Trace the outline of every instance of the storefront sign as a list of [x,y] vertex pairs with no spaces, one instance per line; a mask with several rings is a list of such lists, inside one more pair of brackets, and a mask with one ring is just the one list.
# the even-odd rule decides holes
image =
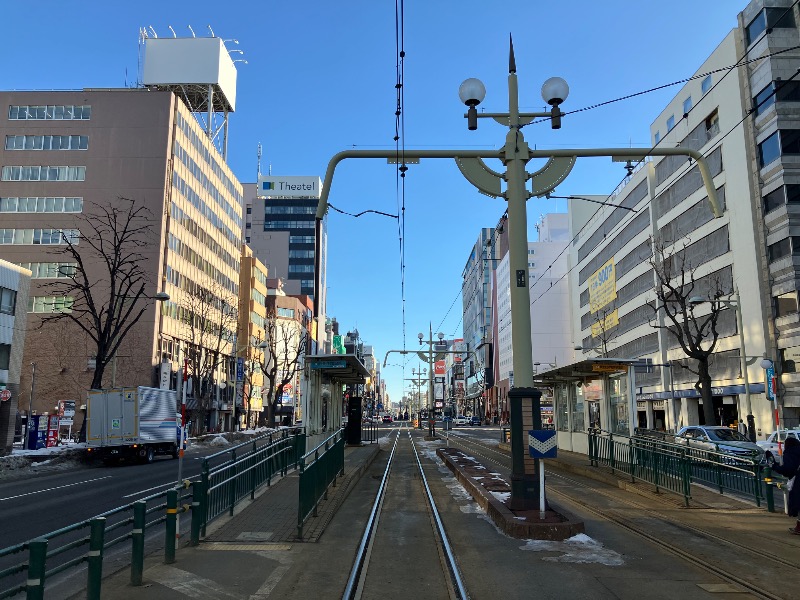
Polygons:
[[589,277],[588,286],[591,312],[595,312],[613,301],[617,297],[616,289],[615,264],[613,257]]
[[620,372],[624,372],[628,370],[628,365],[624,364],[616,363],[594,363],[592,366],[592,371],[601,373]]

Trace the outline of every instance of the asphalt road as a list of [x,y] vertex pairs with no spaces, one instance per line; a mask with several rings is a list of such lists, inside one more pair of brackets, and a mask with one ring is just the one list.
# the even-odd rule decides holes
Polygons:
[[[178,461],[169,457],[157,456],[153,464],[123,464],[107,467],[99,463],[70,470],[36,475],[27,478],[1,482],[0,488],[0,549],[87,519],[114,508],[129,504],[141,498],[164,490],[177,482]],[[203,457],[219,451],[218,448],[197,448],[184,456],[183,478],[189,478],[199,474]]]

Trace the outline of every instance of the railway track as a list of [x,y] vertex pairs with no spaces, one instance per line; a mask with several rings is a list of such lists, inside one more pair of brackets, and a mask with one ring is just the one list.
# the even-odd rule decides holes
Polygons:
[[[740,542],[711,531],[706,527],[689,524],[684,519],[671,517],[669,513],[678,511],[646,505],[644,497],[640,502],[629,492],[593,486],[585,496],[576,491],[586,488],[586,482],[552,470],[547,473],[552,482],[548,487],[548,492],[579,506],[585,511],[625,529],[711,573],[740,586],[758,597],[776,600],[789,597],[781,590],[780,582],[788,572],[800,577],[800,565],[779,556],[776,550],[768,553],[744,545]],[[456,434],[449,437],[449,443],[496,466],[502,477],[509,479],[509,455],[484,443]],[[708,513],[718,515],[722,518],[731,518],[729,513],[713,510]],[[742,570],[742,564],[752,567],[746,571]],[[605,503],[598,501],[598,495],[605,499]]]
[[[406,427],[397,430],[392,449],[368,520],[363,533],[343,596],[346,600],[357,599],[388,598],[384,583],[387,570],[393,571],[407,569],[414,574],[404,582],[402,597],[444,598],[466,600],[468,596],[459,568],[428,483],[410,430]],[[428,567],[420,569],[420,564]]]

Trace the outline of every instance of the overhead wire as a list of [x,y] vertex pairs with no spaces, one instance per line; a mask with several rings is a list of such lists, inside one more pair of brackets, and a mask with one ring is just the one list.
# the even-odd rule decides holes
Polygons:
[[396,191],[398,199],[398,225],[400,272],[402,332],[403,350],[406,351],[406,326],[405,268],[405,176],[407,169],[405,162],[404,107],[404,60],[405,56],[404,43],[404,0],[395,0],[395,26],[396,58],[396,83],[395,134],[393,140],[395,144],[395,162],[398,166],[396,173]]

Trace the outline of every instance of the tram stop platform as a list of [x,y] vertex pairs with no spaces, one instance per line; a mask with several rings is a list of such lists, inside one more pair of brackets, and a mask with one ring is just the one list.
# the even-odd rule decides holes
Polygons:
[[[118,600],[177,600],[181,598],[266,600],[272,591],[300,560],[305,543],[319,541],[326,531],[325,542],[341,546],[363,533],[354,524],[360,514],[369,511],[369,506],[357,497],[345,502],[364,474],[370,471],[376,477],[372,464],[382,451],[379,443],[345,447],[345,473],[320,506],[317,515],[305,524],[302,541],[297,538],[297,507],[299,488],[299,472],[295,471],[261,490],[253,500],[239,505],[232,516],[223,516],[208,525],[208,534],[197,547],[187,546],[188,534],[182,540],[174,564],[163,564],[163,552],[155,551],[146,559],[142,586],[130,585],[130,567],[121,560],[108,565],[102,585],[102,597]],[[652,486],[633,482],[604,468],[592,467],[586,455],[560,451],[557,459],[547,461],[554,492],[558,492],[559,478],[585,491],[588,499],[584,506],[597,505],[597,494],[622,494],[638,507],[641,527],[648,527],[647,511],[665,513],[687,530],[708,525],[710,519],[718,520],[727,537],[764,553],[779,553],[785,560],[800,564],[800,536],[790,536],[787,530],[794,523],[787,515],[767,512],[765,508],[699,487],[693,487],[691,505],[685,509],[683,497],[667,493],[654,493]],[[484,487],[484,496],[499,498],[469,470],[476,465],[491,473],[503,470],[484,456],[472,454],[470,469],[462,467],[456,477],[481,505],[480,492],[470,488]],[[459,471],[458,465],[450,466],[442,455],[451,455],[456,445],[440,437],[435,453],[451,471]],[[345,575],[332,566],[324,581],[315,582],[321,590],[331,591]],[[560,512],[565,501],[559,497],[557,505]],[[85,590],[70,597],[85,598]],[[332,597],[321,591],[317,598]],[[751,565],[754,573],[761,568],[757,565]],[[793,582],[787,590],[797,590]],[[648,532],[654,537],[660,532]]]

